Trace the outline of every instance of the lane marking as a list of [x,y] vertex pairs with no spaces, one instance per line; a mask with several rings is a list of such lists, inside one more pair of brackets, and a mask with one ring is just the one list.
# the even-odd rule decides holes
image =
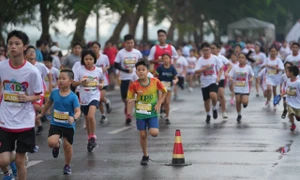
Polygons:
[[181,108],[174,108],[169,111],[172,112],[179,110]]
[[[26,167],[27,168],[31,167],[32,166],[36,165],[43,162],[42,160],[38,160],[36,161],[29,161]],[[1,170],[0,175],[3,175],[3,173]],[[9,168],[10,170],[10,167]]]
[[136,126],[126,126],[121,128],[108,132],[108,134],[118,134],[118,133],[126,131]]

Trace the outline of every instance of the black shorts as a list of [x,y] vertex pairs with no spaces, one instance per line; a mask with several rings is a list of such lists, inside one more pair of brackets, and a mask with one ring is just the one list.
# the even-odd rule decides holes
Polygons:
[[235,93],[235,95],[239,95],[243,96],[246,95],[244,96],[249,96],[250,93]]
[[35,132],[34,128],[31,129],[26,131],[17,133],[13,132],[9,132],[4,130],[0,128],[0,153],[7,152],[11,152],[15,150],[15,145],[17,146],[16,148],[16,152],[19,153],[24,153],[28,152],[32,153],[35,151],[33,151],[35,147]]
[[129,87],[131,81],[129,80],[121,80],[120,91],[121,91],[121,95],[122,99],[126,99],[127,98],[127,94]]
[[210,92],[214,92],[217,93],[218,91],[218,85],[216,83],[212,83],[214,84],[211,84],[208,86],[204,88],[202,88],[202,90],[203,100],[205,101],[209,99],[210,99]]
[[110,68],[108,70],[108,74],[115,74],[115,70],[114,65],[110,65]]
[[70,88],[72,92],[76,93],[74,92],[76,92],[76,87],[72,86],[72,83],[70,87]]
[[225,80],[223,79],[224,80],[220,80],[219,84],[218,82],[218,87],[220,88],[224,88],[225,86]]
[[52,136],[53,135],[59,135],[61,139],[62,137],[67,139],[67,140],[71,145],[73,144],[74,130],[73,128],[68,128],[54,125],[50,125],[49,133],[48,137]]
[[93,100],[87,105],[81,105],[81,110],[84,115],[88,115],[90,105],[91,106],[96,106],[97,109],[99,106],[99,101],[97,100]]
[[100,90],[104,90],[107,91],[108,90],[108,86],[109,85],[105,86]]

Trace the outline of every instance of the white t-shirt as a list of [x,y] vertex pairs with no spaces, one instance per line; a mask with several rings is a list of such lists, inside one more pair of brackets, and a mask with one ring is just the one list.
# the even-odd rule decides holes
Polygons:
[[[168,48],[166,47],[171,46],[172,54],[172,59],[174,59],[178,58],[178,55],[176,49],[175,50],[174,46],[167,44],[164,46],[158,46],[163,49],[164,48]],[[148,59],[149,61],[154,60],[155,60],[155,58],[156,46],[153,46],[150,50],[150,55],[149,53]]]
[[[110,63],[107,55],[100,53],[100,57],[97,59],[96,66],[102,69],[104,67],[106,68],[107,67],[111,64]],[[107,86],[109,84],[108,79],[108,74],[107,72],[108,71],[104,72],[104,86]]]
[[284,49],[283,45],[280,49],[280,53],[282,58],[285,59],[288,55],[292,54],[292,52],[290,48],[288,47],[290,46],[286,46]]
[[229,63],[230,63],[232,67],[230,71],[232,71],[232,69],[239,66],[239,62],[237,60],[234,64],[230,59]]
[[10,64],[11,59],[7,61],[2,61],[0,68],[0,81],[3,85],[1,90],[3,94],[2,93],[0,104],[0,127],[7,128],[7,129],[16,130],[29,128],[33,128],[35,125],[35,117],[36,113],[32,102],[27,102],[23,103],[18,101],[18,94],[25,94],[31,96],[36,94],[40,94],[43,90],[42,81],[39,71],[29,62],[25,61],[24,65],[17,69],[12,67]]
[[100,97],[100,90],[97,86],[101,82],[99,81],[104,80],[104,76],[102,72],[102,69],[95,66],[94,65],[94,70],[88,70],[83,66],[82,66],[78,69],[79,70],[74,72],[74,76],[75,76],[74,80],[76,81],[80,81],[84,78],[88,78],[89,83],[88,84],[87,86],[82,86],[84,85],[80,84],[80,96],[81,104],[84,105],[89,105],[90,102],[94,100],[95,100],[99,101]]
[[238,66],[234,68],[230,71],[229,76],[232,77],[234,85],[234,92],[237,93],[246,94],[250,93],[250,88],[249,81],[252,76],[254,76],[254,73],[251,67],[252,66],[246,65],[243,67]]
[[178,74],[178,76],[184,77],[186,75],[182,73],[184,72],[184,70],[188,65],[187,59],[185,57],[181,56],[180,55],[176,61],[176,64],[174,64],[174,68],[175,67]]
[[287,56],[285,62],[291,62],[292,63],[299,68],[300,68],[300,54],[299,52],[297,56],[294,56],[291,54]]
[[187,73],[194,73],[195,72],[195,68],[197,60],[197,58],[195,57],[188,57],[186,58],[187,60],[188,65],[187,69]]
[[[80,68],[85,66],[81,65],[81,63],[82,62],[78,61],[73,65],[72,70],[75,76],[75,72],[79,71]],[[76,88],[76,92],[79,92],[80,88],[80,86],[77,86]]]
[[220,52],[220,54],[225,56],[226,54],[226,49],[223,47],[221,47]]
[[[52,85],[56,84],[56,87],[52,89],[56,89],[58,88],[57,81],[59,77],[59,70],[56,68],[52,66],[50,70],[50,71],[52,78]],[[49,88],[49,80],[47,75],[45,78],[45,83],[48,90]]]
[[260,52],[257,54],[258,53],[253,53],[252,56],[253,59],[255,60],[254,67],[257,66],[255,67],[261,68],[267,58],[265,54],[265,53]]
[[[133,74],[132,81],[133,82],[139,79],[139,78],[136,73],[136,72]],[[150,72],[148,72],[147,75],[147,77],[152,78],[154,77],[152,73]]]
[[294,108],[299,109],[300,109],[300,81],[298,78],[293,82],[292,83],[291,79],[288,79],[285,87],[286,97],[286,101],[288,105]]
[[132,73],[128,73],[121,71],[120,72],[120,80],[131,80],[133,75],[134,72],[135,74],[135,64],[139,61],[137,60],[143,57],[143,56],[139,50],[135,49],[129,52],[124,48],[118,52],[116,57],[115,60],[116,63],[120,63],[121,67],[125,68],[126,69],[132,69],[133,71]]
[[50,72],[50,71],[43,63],[37,62],[33,65],[38,69],[38,70],[40,73],[42,79],[45,84],[45,79],[48,75]]
[[214,83],[217,83],[216,80],[218,76],[217,75],[218,71],[223,67],[223,64],[220,59],[216,56],[211,54],[211,56],[207,59],[203,58],[205,57],[200,57],[196,63],[195,71],[196,69],[196,71],[200,69],[205,66],[210,65],[210,68],[201,73],[200,80],[202,89],[203,88],[207,87],[210,85]]
[[58,68],[56,69],[60,69],[61,65],[61,62],[58,56],[56,55],[51,55],[53,59],[52,63],[53,67]]
[[263,91],[267,90],[267,85],[266,80],[267,70],[268,69],[264,68],[258,73],[258,75],[260,78],[260,84]]
[[243,53],[248,54],[250,50],[251,51],[254,52],[256,51],[252,48],[248,49],[249,48],[244,48],[242,51]]
[[280,79],[281,73],[284,69],[284,66],[281,59],[277,58],[275,60],[271,60],[270,57],[268,57],[263,65],[269,65],[278,67],[281,70],[279,71],[277,70],[272,68],[266,67],[267,72],[266,79],[266,83],[272,85],[272,86],[276,86],[280,84]]
[[[223,64],[224,65],[225,65],[229,64],[229,60],[224,56],[220,54],[216,57],[218,57],[220,59]],[[220,80],[224,80],[225,78],[225,72],[223,72],[221,77]]]

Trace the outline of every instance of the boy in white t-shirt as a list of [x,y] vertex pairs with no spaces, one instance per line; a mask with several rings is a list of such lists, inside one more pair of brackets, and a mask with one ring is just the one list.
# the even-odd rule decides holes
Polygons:
[[[285,62],[284,66],[285,68],[285,74],[284,72],[281,76],[280,83],[280,94],[283,94],[288,78],[286,74],[287,71],[290,66],[292,66],[294,65],[290,62]],[[283,96],[283,108],[284,108],[283,112],[281,116],[282,119],[285,119],[287,114],[287,107],[286,100],[286,96],[287,95]]]
[[211,116],[210,113],[210,100],[212,101],[213,109],[213,118],[216,119],[218,118],[217,105],[217,100],[218,84],[223,73],[223,64],[219,59],[219,58],[211,54],[210,44],[206,43],[201,44],[201,49],[203,56],[199,58],[200,59],[196,62],[195,73],[201,74],[200,78],[202,91],[203,99],[205,103],[205,108],[207,115],[206,119],[206,123],[210,123]]
[[295,42],[294,43],[293,42],[291,46],[292,48],[292,54],[288,55],[285,60],[285,62],[290,62],[294,64],[292,65],[298,66],[296,67],[300,68],[300,57],[299,48],[299,44]]
[[300,81],[298,77],[297,77],[299,74],[299,68],[296,66],[294,65],[287,68],[286,74],[289,79],[288,79],[283,93],[282,96],[286,95],[287,110],[288,112],[289,119],[291,123],[291,125],[290,130],[293,131],[297,128],[296,127],[294,120],[294,116],[298,122],[299,120],[300,122]]
[[[7,41],[9,54],[11,58],[9,60],[1,62],[0,71],[0,80],[3,84],[1,92],[3,92],[1,97],[0,106],[0,140],[1,144],[0,149],[0,166],[3,171],[13,160],[13,151],[16,150],[16,161],[18,173],[18,179],[26,179],[26,171],[25,162],[26,152],[33,152],[35,145],[35,134],[34,130],[35,122],[35,115],[36,115],[33,103],[34,102],[38,101],[43,90],[41,77],[37,69],[31,64],[24,59],[24,52],[29,42],[28,36],[21,31],[14,30],[8,34]],[[4,172],[5,178],[9,178],[9,172]]]
[[241,113],[241,107],[242,103],[245,109],[248,105],[250,90],[250,85],[252,82],[254,77],[254,73],[251,67],[252,66],[247,65],[247,62],[246,55],[242,53],[238,54],[239,66],[236,67],[231,70],[229,75],[231,84],[232,83],[234,83],[234,89],[236,101],[236,109],[238,114],[237,118],[237,122],[240,123],[242,118]]
[[184,89],[184,83],[186,75],[188,63],[186,58],[183,56],[182,55],[181,49],[177,49],[177,52],[179,56],[174,62],[174,65],[178,74],[178,81],[177,85],[174,86],[174,100],[177,100],[178,98],[178,86],[182,89]]
[[124,108],[124,112],[126,116],[126,124],[130,124],[132,120],[131,112],[127,112],[127,93],[132,77],[135,72],[135,65],[138,61],[138,59],[143,58],[142,54],[139,50],[135,49],[134,48],[134,37],[129,34],[124,36],[125,48],[121,49],[116,55],[114,67],[120,71],[120,75],[119,79],[121,80],[120,89],[121,93],[121,97],[123,101],[125,106]]

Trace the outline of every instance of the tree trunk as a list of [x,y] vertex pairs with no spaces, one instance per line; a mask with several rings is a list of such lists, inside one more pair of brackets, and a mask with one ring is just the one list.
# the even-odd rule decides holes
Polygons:
[[4,25],[3,21],[1,17],[1,14],[0,17],[0,45],[5,45],[5,43],[6,45],[5,40],[2,34],[3,30],[3,25]]
[[184,36],[186,31],[185,32],[185,28],[184,25],[180,24],[177,26],[178,31],[178,35],[177,46],[181,46],[183,44],[184,40]]
[[144,11],[143,16],[143,31],[142,40],[143,42],[147,42],[148,40],[148,11]]
[[112,35],[109,39],[108,41],[112,42],[113,44],[117,43],[120,37],[120,34],[123,28],[128,20],[129,16],[129,14],[130,13],[126,12],[122,15],[121,16],[121,17],[117,25],[114,30]]
[[200,37],[199,41],[202,42],[203,42],[204,38],[203,26],[204,22],[202,20],[199,24],[200,36]]
[[174,41],[174,36],[175,24],[172,19],[171,24],[168,30],[167,35],[167,39],[173,41]]
[[38,5],[40,5],[41,21],[42,29],[42,33],[40,37],[40,40],[45,41],[47,41],[49,43],[53,42],[52,41],[49,31],[50,26],[49,19],[50,15],[49,8],[47,8],[48,3],[44,0],[40,0],[40,4]]
[[85,44],[85,42],[84,35],[86,22],[89,16],[89,14],[90,10],[88,13],[83,11],[79,11],[81,12],[78,12],[78,16],[76,24],[76,28],[73,36],[72,43],[72,44],[76,42],[81,42],[79,43]]
[[141,17],[143,14],[143,10],[145,10],[146,9],[144,4],[140,1],[137,2],[138,6],[138,7],[135,13],[133,11],[131,14],[129,19],[128,20],[129,30],[129,34],[130,34],[135,38],[136,33],[136,29],[139,21]]
[[96,40],[97,42],[100,41],[100,40],[99,35],[100,37],[99,32],[99,23],[100,17],[99,12],[96,12]]

